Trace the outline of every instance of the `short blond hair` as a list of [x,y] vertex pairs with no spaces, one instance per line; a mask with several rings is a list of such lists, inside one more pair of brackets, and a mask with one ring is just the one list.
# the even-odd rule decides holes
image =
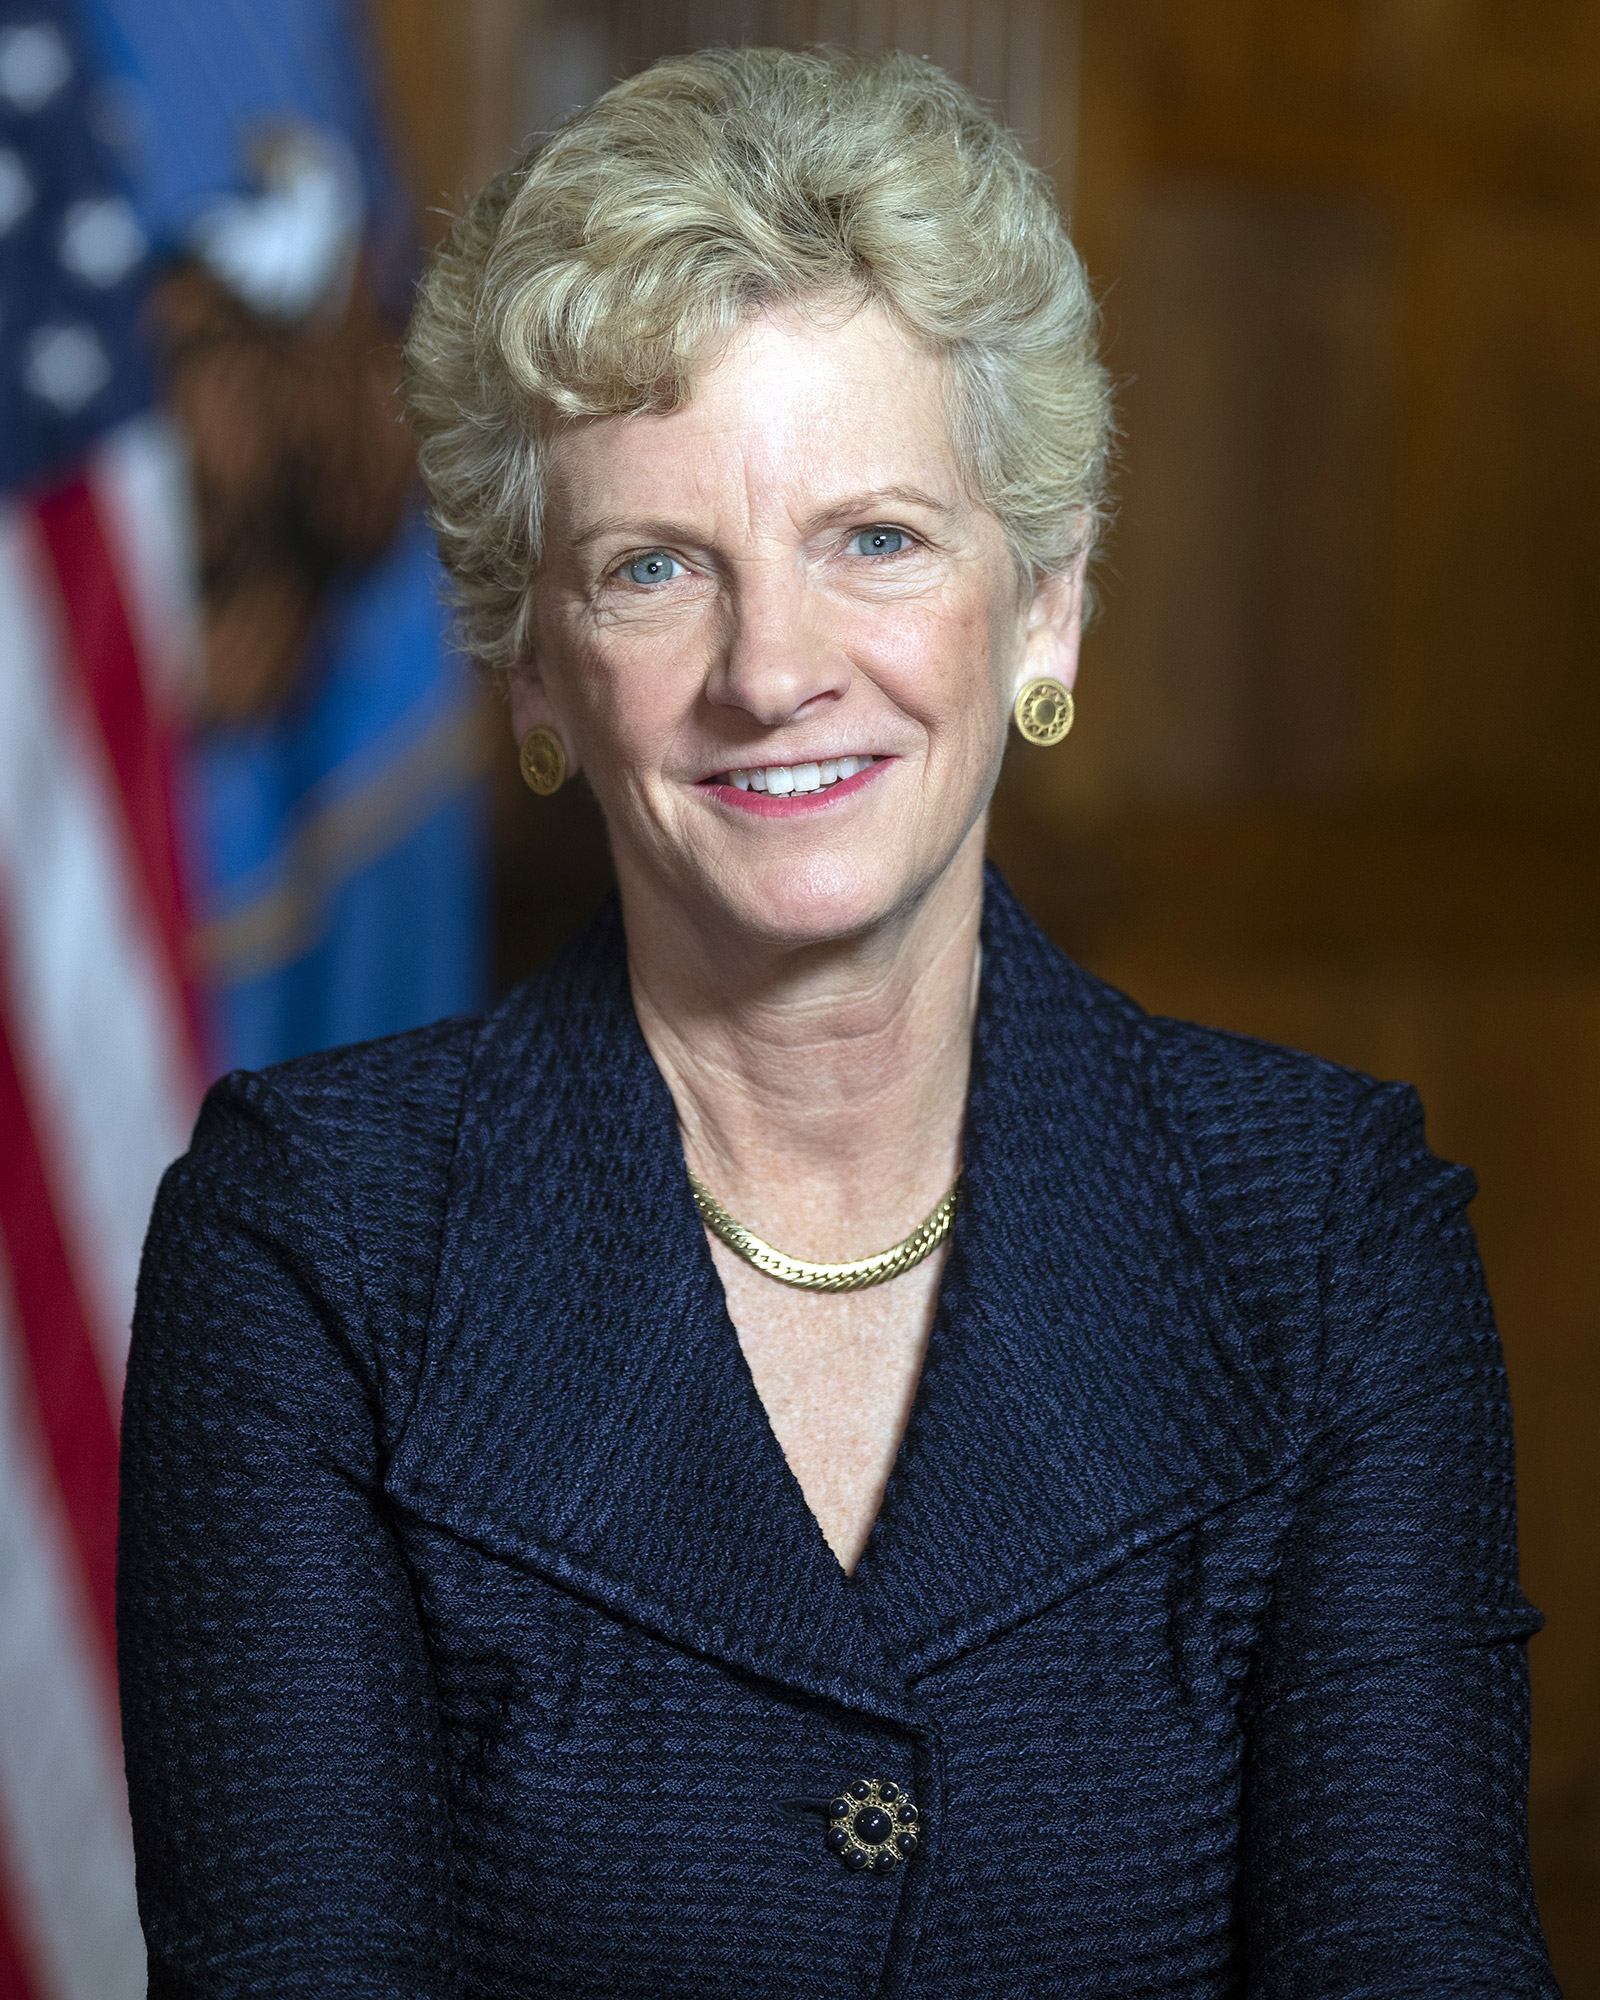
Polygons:
[[1096,312],[1082,265],[1063,229],[1049,183],[971,95],[929,62],[899,53],[869,60],[833,50],[722,48],[666,60],[615,87],[493,180],[469,206],[428,269],[407,341],[407,405],[444,561],[455,585],[465,646],[489,671],[505,676],[527,657],[531,586],[542,558],[547,439],[562,419],[677,409],[692,395],[695,375],[751,314],[813,300],[874,301],[946,362],[953,439],[977,497],[1001,522],[1022,574],[1038,580],[1086,558],[1103,508],[1108,422],[1107,380],[1096,355]]

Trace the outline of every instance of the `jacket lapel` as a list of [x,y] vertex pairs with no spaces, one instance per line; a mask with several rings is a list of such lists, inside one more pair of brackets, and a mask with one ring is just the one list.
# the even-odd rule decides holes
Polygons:
[[550,972],[517,993],[484,1024],[466,1091],[423,1381],[390,1465],[396,1503],[683,1646],[813,1695],[897,1721],[914,1714],[906,1681],[1072,1593],[1136,1551],[1276,1476],[1292,1448],[1219,1277],[1194,1186],[1144,1087],[1144,1016],[1056,952],[991,874],[961,1207],[922,1384],[886,1500],[856,1578],[844,1580],[780,1452],[750,1380],[688,1190],[673,1104],[635,1020],[614,904]]
[[904,1692],[790,1474],[753,1388],[689,1194],[672,1100],[643,1040],[632,1008],[620,922],[613,904],[553,969],[486,1020],[467,1086],[422,1383],[390,1469],[396,1503],[643,1625],[669,1640],[824,1698],[892,1718],[904,1714]]
[[1273,1476],[1290,1448],[1218,1275],[1195,1189],[1144,1088],[1146,1025],[1134,1004],[1082,973],[1049,944],[992,872],[985,904],[983,980],[966,1135],[963,1198],[925,1371],[899,1461],[858,1579],[912,1677],[1079,1588],[1127,1556]]

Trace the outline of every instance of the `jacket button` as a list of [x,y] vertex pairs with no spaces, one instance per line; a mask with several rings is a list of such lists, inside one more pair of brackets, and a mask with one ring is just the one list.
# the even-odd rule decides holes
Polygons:
[[888,1873],[916,1850],[919,1813],[906,1791],[888,1780],[857,1778],[828,1804],[825,1846],[852,1872]]

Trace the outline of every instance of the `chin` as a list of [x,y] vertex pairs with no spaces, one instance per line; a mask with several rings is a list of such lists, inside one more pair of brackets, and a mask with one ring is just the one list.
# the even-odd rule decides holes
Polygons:
[[894,918],[920,899],[941,871],[918,868],[911,856],[897,857],[878,849],[768,860],[717,884],[715,891],[733,925],[751,937],[773,945],[818,945],[857,939]]

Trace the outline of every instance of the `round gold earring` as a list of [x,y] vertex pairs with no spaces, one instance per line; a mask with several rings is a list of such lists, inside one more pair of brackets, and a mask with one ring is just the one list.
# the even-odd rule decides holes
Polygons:
[[567,756],[561,740],[553,731],[543,727],[535,727],[527,732],[519,744],[519,766],[523,780],[532,791],[542,796],[552,795],[560,789],[567,777]]
[[1028,682],[1018,693],[1013,710],[1014,721],[1021,736],[1029,743],[1043,747],[1050,747],[1062,741],[1071,729],[1074,717],[1074,704],[1071,692],[1061,681],[1050,677],[1039,677]]

